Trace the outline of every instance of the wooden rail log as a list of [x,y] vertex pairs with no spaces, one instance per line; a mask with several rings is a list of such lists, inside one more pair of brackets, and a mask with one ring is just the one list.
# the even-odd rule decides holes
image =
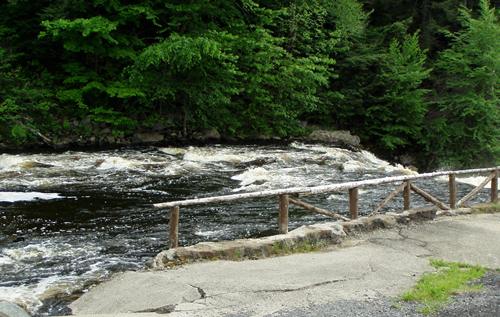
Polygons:
[[486,185],[489,182],[495,177],[496,173],[492,173],[490,176],[486,177],[484,181],[482,182],[475,188],[469,193],[457,202],[457,204],[459,207],[463,206],[463,204],[472,198],[480,192]]
[[351,219],[357,219],[358,217],[358,188],[356,187],[354,188],[350,188],[349,191],[349,209],[351,217]]
[[378,213],[384,207],[393,199],[405,188],[406,184],[406,182],[404,182],[401,184],[384,199],[374,210],[370,215],[370,216]]
[[450,209],[447,205],[443,203],[438,199],[433,196],[422,189],[413,184],[410,185],[410,186],[413,191],[418,194],[426,200],[432,203],[438,207],[443,210],[448,210]]
[[340,219],[345,221],[349,221],[350,219],[341,215],[337,213],[326,210],[312,205],[294,198],[289,198],[289,202],[294,205],[304,208],[305,210],[323,215],[337,219]]
[[494,175],[494,176],[491,181],[491,202],[495,203],[498,202],[498,176],[499,172],[495,170]]
[[457,189],[456,182],[456,178],[454,174],[450,174],[449,177],[449,204],[451,209],[455,209],[456,207],[456,193]]
[[500,168],[500,167],[493,167],[495,168],[475,169],[456,171],[451,171],[428,173],[416,175],[410,175],[398,176],[342,183],[312,187],[296,187],[280,189],[254,192],[230,195],[191,199],[153,204],[153,206],[157,208],[169,208],[175,206],[184,207],[182,206],[201,205],[212,203],[233,201],[254,198],[259,198],[277,196],[284,194],[317,194],[331,192],[359,187],[375,185],[419,179],[423,179],[446,175],[453,173],[457,175],[462,174],[466,174],[490,172],[494,171]]
[[404,191],[403,195],[404,201],[404,210],[409,210],[411,206],[411,181],[409,180],[408,179],[405,183]]
[[170,211],[169,230],[169,234],[170,248],[177,248],[179,239],[178,238],[179,215],[179,210],[181,209],[177,206],[173,206]]
[[288,233],[289,212],[289,196],[287,195],[280,195],[279,198],[279,214],[278,221],[279,231],[282,235]]

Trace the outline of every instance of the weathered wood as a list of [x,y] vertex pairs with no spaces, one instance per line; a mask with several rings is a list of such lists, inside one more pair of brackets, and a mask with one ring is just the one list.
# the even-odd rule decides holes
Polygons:
[[357,219],[358,217],[358,187],[349,189],[349,209],[351,217],[351,219]]
[[179,206],[175,206],[170,209],[169,231],[169,234],[170,248],[177,248],[178,246],[178,236],[179,214],[179,210],[180,210]]
[[450,208],[445,204],[435,197],[428,193],[422,189],[413,184],[411,184],[410,187],[414,192],[418,194],[426,200],[432,203],[438,207],[443,210],[449,210]]
[[306,210],[311,212],[320,214],[331,217],[336,219],[340,219],[345,221],[349,221],[350,219],[341,215],[337,213],[326,210],[312,205],[294,198],[289,198],[290,203],[303,208]]
[[370,215],[372,215],[376,214],[384,207],[393,199],[405,188],[406,184],[406,182],[405,182],[401,184],[384,199],[374,210]]
[[457,206],[462,207],[464,203],[471,199],[472,198],[480,192],[486,185],[489,182],[493,179],[496,174],[492,174],[487,177],[486,177],[484,181],[482,182],[475,188],[469,193],[457,202]]
[[278,221],[279,231],[282,235],[288,233],[288,220],[289,200],[289,196],[287,195],[280,195],[279,198],[279,214]]
[[449,204],[451,209],[455,209],[456,207],[456,190],[457,192],[456,179],[455,174],[450,174],[449,177]]
[[492,173],[494,173],[494,176],[491,181],[491,202],[495,203],[498,202],[498,174],[499,174],[498,170]]
[[453,173],[457,175],[462,174],[467,174],[487,172],[491,172],[500,168],[500,167],[493,167],[495,168],[477,169],[454,171],[435,172],[409,176],[409,175],[382,178],[359,181],[347,182],[343,183],[311,187],[297,187],[282,189],[271,190],[255,192],[212,197],[200,198],[154,204],[154,207],[159,208],[168,208],[176,206],[183,207],[183,206],[200,205],[212,203],[233,201],[245,199],[269,197],[287,194],[317,194],[338,191],[358,187],[398,182],[409,180],[422,179],[446,175]]
[[404,201],[404,210],[409,210],[411,206],[411,181],[409,180],[408,179],[405,183],[404,191],[403,195]]

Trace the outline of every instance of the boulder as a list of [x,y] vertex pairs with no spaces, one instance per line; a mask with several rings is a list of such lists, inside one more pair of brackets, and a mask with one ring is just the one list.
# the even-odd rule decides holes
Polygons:
[[351,135],[350,131],[338,130],[339,131],[318,130],[314,130],[310,135],[306,137],[306,141],[315,142],[325,143],[330,144],[340,144],[347,145],[355,147],[360,147],[360,137],[353,135]]
[[221,138],[221,136],[219,132],[214,128],[210,129],[208,129],[194,134],[193,137],[195,140],[203,142],[208,141],[219,141]]
[[146,143],[144,144],[151,143],[156,143],[160,142],[164,140],[164,136],[162,133],[156,132],[139,132],[134,135],[134,140],[138,142],[139,143]]

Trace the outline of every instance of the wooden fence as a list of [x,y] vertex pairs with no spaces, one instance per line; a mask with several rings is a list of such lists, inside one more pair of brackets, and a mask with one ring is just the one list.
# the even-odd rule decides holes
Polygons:
[[[226,202],[257,198],[278,197],[279,203],[278,224],[280,233],[288,233],[288,215],[289,203],[301,207],[308,211],[328,216],[343,221],[358,218],[358,189],[362,187],[403,182],[384,199],[380,203],[369,215],[376,214],[402,191],[404,200],[403,209],[408,210],[411,206],[411,191],[419,195],[442,210],[454,209],[462,206],[480,192],[487,184],[491,181],[491,202],[498,202],[498,177],[500,166],[489,168],[437,172],[412,175],[389,177],[358,181],[347,182],[313,187],[297,187],[220,196],[192,199],[154,204],[155,208],[170,208],[169,233],[171,249],[178,247],[178,232],[180,207]],[[316,207],[300,200],[296,197],[307,195],[335,192],[348,189],[349,199],[349,210],[350,218],[343,216],[339,213]],[[449,200],[448,205],[411,182],[415,180],[433,178],[440,176],[449,176]],[[457,200],[456,175],[475,174],[482,174],[488,173],[485,179],[467,195]]]

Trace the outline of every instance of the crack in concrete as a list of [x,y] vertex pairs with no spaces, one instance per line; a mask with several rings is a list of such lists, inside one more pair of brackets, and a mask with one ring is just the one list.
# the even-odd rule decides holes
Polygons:
[[[334,279],[336,280],[331,280],[312,284],[296,288],[292,288],[276,289],[263,290],[251,291],[253,293],[261,293],[280,292],[284,292],[282,293],[300,291],[313,288],[316,287],[342,282],[350,280],[355,280],[353,279]],[[362,278],[361,276],[359,279]]]
[[[190,284],[187,284],[190,286],[196,289],[197,289],[197,290],[200,295],[200,299],[203,299],[207,297],[206,294],[206,292],[200,287]],[[197,300],[199,300],[198,298]]]
[[403,232],[404,228],[399,228],[398,230],[398,234],[402,239],[403,241],[407,240],[411,240],[420,243],[420,245],[419,246],[425,249],[430,252],[432,252],[431,251],[427,249],[427,247],[429,243],[428,241],[424,241],[419,239],[409,237],[408,235],[403,234]]
[[[146,313],[150,312],[160,314],[169,314],[175,311],[178,304],[170,304],[168,305],[162,306],[154,308],[146,309],[144,310],[134,311],[134,313]],[[204,299],[207,297],[205,291],[200,287],[194,285],[188,284],[191,287],[196,288],[200,296],[200,298],[192,300],[187,300],[184,296],[182,299],[182,303],[194,303],[199,300]]]
[[164,314],[168,314],[174,312],[177,305],[178,304],[170,304],[168,305],[167,305],[155,308],[146,309],[137,311],[133,311],[133,313],[151,313]]

